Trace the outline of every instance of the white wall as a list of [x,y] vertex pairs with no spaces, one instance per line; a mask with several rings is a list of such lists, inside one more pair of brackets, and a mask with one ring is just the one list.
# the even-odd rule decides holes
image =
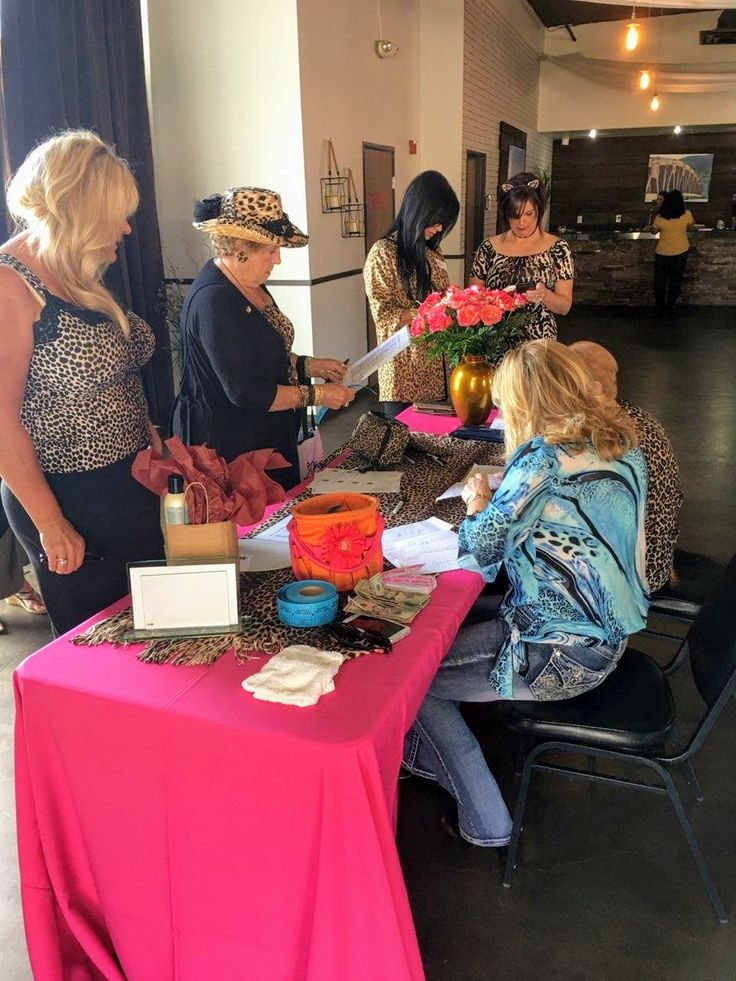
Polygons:
[[486,191],[491,197],[491,208],[486,213],[486,235],[495,232],[496,212],[495,203],[499,161],[499,133],[501,120],[527,133],[526,165],[528,170],[551,166],[552,140],[537,130],[539,87],[539,59],[543,48],[545,31],[524,0],[465,0],[465,46],[462,150],[475,150],[487,154]]
[[[158,210],[167,273],[192,278],[208,255],[207,237],[191,228],[192,201],[235,185],[265,186],[278,191],[291,218],[305,231],[307,223],[296,10],[296,0],[279,0],[266,5],[259,0],[211,0],[204,7],[200,0],[148,0],[141,9],[148,34],[148,66],[152,134]],[[308,354],[311,349],[311,310],[309,289],[305,286],[274,288],[277,301],[294,322],[297,336],[295,348]],[[285,250],[274,279],[306,280],[310,277],[308,249]]]
[[639,92],[636,64],[652,61],[656,81],[656,66],[681,63],[706,67],[709,63],[730,62],[736,71],[736,48],[728,46],[699,45],[699,31],[714,27],[719,12],[682,14],[660,17],[640,17],[641,35],[639,46],[631,53],[624,51],[625,23],[621,21],[574,26],[577,43],[571,41],[565,31],[546,32],[544,53],[555,56],[576,53],[594,59],[630,61],[632,65],[630,82],[619,86],[600,84],[547,61],[541,65],[538,128],[543,131],[557,133],[595,128],[600,130],[659,126],[732,124],[736,118],[736,91],[696,94],[660,92],[661,108],[655,113],[649,109],[650,94]]
[[[464,0],[421,0],[419,87],[419,110],[420,124],[418,150],[420,170],[435,169],[443,173],[460,198],[464,176],[462,142],[463,100],[464,18]],[[448,256],[459,255],[463,249],[461,234],[462,222],[462,201],[461,214],[455,227],[442,243],[443,252]],[[463,285],[464,269],[463,259],[448,258],[447,262],[450,281]]]
[[[325,139],[332,139],[341,171],[351,167],[361,203],[363,199],[362,146],[364,141],[395,147],[397,202],[410,179],[419,171],[419,158],[408,154],[408,140],[418,138],[419,3],[415,0],[381,0],[384,36],[400,47],[395,58],[380,60],[373,50],[379,34],[374,0],[298,0],[299,47],[307,206],[310,237],[310,273],[312,279],[362,268],[366,254],[363,238],[341,238],[339,214],[321,214],[320,177],[326,175],[323,169]],[[366,351],[365,299],[361,274],[312,287],[314,351],[318,354],[347,358],[356,356]]]

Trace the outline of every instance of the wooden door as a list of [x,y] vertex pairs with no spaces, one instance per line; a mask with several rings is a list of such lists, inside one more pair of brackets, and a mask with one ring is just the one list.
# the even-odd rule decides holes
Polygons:
[[[499,170],[497,182],[498,187],[514,174],[525,171],[526,159],[527,133],[501,121],[499,137]],[[496,232],[499,233],[507,230],[505,224],[497,214],[496,227]]]
[[[363,172],[365,203],[365,245],[366,255],[374,243],[385,234],[395,217],[395,188],[394,147],[363,143]],[[376,343],[376,330],[369,310],[367,316],[367,342],[369,351]]]
[[466,158],[464,246],[465,264],[465,277],[463,286],[467,284],[472,266],[475,253],[484,238],[486,166],[486,154],[468,150]]

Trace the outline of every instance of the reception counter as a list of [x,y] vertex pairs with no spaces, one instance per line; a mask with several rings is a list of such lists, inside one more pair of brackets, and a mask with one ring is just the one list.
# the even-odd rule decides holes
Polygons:
[[[568,241],[575,260],[575,304],[639,306],[653,305],[653,279],[656,236],[646,232],[584,232],[561,235]],[[680,304],[700,306],[736,306],[736,231],[697,231],[691,234],[691,249],[684,277]]]

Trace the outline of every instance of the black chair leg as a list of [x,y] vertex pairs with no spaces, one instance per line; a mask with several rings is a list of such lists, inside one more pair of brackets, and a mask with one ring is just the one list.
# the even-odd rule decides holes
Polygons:
[[683,807],[681,799],[670,774],[664,768],[657,766],[657,771],[662,778],[671,801],[692,853],[709,899],[720,923],[725,924],[729,921],[716,887],[711,877],[698,843],[693,827]]
[[[696,801],[699,803],[703,802],[704,796],[700,785],[691,762],[688,760],[683,763],[684,772],[686,779],[692,791]],[[680,747],[680,739],[679,734],[675,726],[672,726],[671,734],[676,746]]]
[[534,761],[539,754],[538,749],[531,751],[527,757],[524,765],[519,792],[515,806],[512,833],[508,851],[505,871],[503,879],[503,885],[508,888],[516,863],[526,803]]

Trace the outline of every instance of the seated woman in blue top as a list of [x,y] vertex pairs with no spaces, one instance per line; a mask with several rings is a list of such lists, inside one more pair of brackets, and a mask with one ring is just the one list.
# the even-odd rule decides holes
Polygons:
[[461,564],[492,582],[503,564],[510,584],[504,598],[483,597],[473,610],[440,667],[405,742],[404,766],[412,772],[439,782],[458,802],[458,824],[445,820],[445,829],[478,846],[497,847],[507,844],[513,822],[477,742],[460,714],[459,703],[514,699],[558,700],[577,696],[601,683],[615,668],[630,635],[643,628],[648,604],[644,560],[644,516],[648,472],[630,420],[615,407],[598,403],[583,363],[566,346],[550,340],[532,340],[507,353],[494,379],[493,394],[505,421],[507,468],[494,494],[484,476],[471,477],[464,493],[468,511],[459,533]]
[[[209,234],[216,257],[201,268],[188,293],[182,309],[182,378],[180,394],[172,411],[172,430],[188,445],[206,443],[228,461],[247,451],[270,448],[278,450],[290,465],[271,474],[287,490],[299,481],[297,438],[303,408],[310,405],[323,405],[334,410],[352,402],[354,391],[340,384],[346,368],[339,360],[304,357],[293,354],[294,326],[278,308],[265,285],[275,265],[280,263],[280,248],[304,247],[308,240],[283,211],[279,194],[262,188],[240,187],[195,203],[194,227]],[[325,378],[326,384],[311,384],[311,378]]]

